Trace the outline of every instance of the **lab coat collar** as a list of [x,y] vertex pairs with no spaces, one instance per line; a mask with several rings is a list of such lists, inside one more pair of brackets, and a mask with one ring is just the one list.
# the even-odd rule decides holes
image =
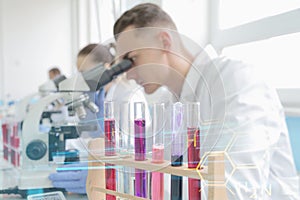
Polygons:
[[213,59],[217,57],[217,54],[215,50],[211,45],[207,45],[200,53],[196,55],[193,63],[192,63],[188,73],[185,79],[180,96],[180,101],[183,102],[190,102],[197,101],[196,91],[198,83],[202,76],[203,79],[203,72],[204,68],[210,64]]

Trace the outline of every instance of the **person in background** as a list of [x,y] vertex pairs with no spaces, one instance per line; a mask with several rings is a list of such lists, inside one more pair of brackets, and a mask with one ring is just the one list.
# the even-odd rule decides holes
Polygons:
[[[81,50],[80,51],[77,56],[77,70],[80,72],[84,72],[89,70],[100,64],[102,64],[107,68],[113,63],[114,59],[113,55],[110,52],[110,50],[108,46],[93,43],[86,46]],[[96,113],[96,114],[101,131],[100,132],[101,135],[94,135],[93,138],[101,136],[103,132],[103,103],[105,96],[106,90],[102,88],[100,91],[94,92],[88,92],[90,99],[94,101],[98,107],[100,112]],[[95,121],[95,116],[93,116],[93,114],[88,113],[88,117],[84,120],[87,121],[91,121],[91,120]]]
[[[67,140],[66,143],[66,149],[74,149],[79,150],[80,158],[86,158],[88,153],[87,150],[87,144],[90,139],[98,137],[103,137],[103,105],[105,92],[103,88],[99,91],[95,92],[87,92],[91,101],[95,103],[99,107],[99,112],[93,113],[87,109],[87,115],[85,119],[81,120],[81,123],[84,123],[89,126],[97,126],[97,131],[81,132],[80,138]],[[70,170],[54,173],[49,176],[49,178],[52,182],[53,186],[59,188],[65,188],[69,192],[83,194],[87,193],[86,192],[87,164],[86,160],[80,160],[84,162],[64,165]],[[95,67],[101,63],[108,67],[113,61],[113,56],[110,52],[108,47],[98,44],[90,44],[80,50],[77,56],[77,70],[80,72],[84,72],[89,70]]]
[[61,72],[59,68],[58,67],[55,67],[51,68],[48,72],[49,79],[52,80],[57,76],[61,74]]
[[[171,17],[156,4],[147,3],[138,5],[127,11],[117,20],[114,26],[114,32],[118,56],[133,60],[133,66],[127,73],[127,78],[133,79],[139,84],[143,86],[147,94],[153,93],[162,85],[167,86],[169,90],[176,94],[177,100],[183,103],[190,102],[200,102],[201,118],[202,122],[209,123],[215,123],[201,134],[201,157],[205,152],[220,151],[226,153],[235,167],[229,165],[226,159],[225,175],[227,194],[228,199],[270,199],[274,200],[291,199],[299,199],[299,182],[292,154],[289,136],[286,126],[284,112],[275,90],[269,87],[264,81],[259,79],[250,66],[242,62],[233,60],[208,53],[186,37],[179,34],[176,26]],[[207,200],[207,188],[201,188],[201,196]],[[202,180],[202,187],[206,184]]]

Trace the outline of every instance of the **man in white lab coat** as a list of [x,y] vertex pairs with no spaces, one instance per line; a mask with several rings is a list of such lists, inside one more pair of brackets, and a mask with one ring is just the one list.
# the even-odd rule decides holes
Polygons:
[[[180,102],[199,101],[201,106],[201,117],[203,124],[214,124],[204,127],[201,136],[201,157],[205,152],[216,151],[224,151],[226,156],[225,161],[225,182],[228,199],[281,199],[299,199],[298,179],[292,155],[288,132],[286,127],[284,113],[275,91],[266,85],[262,80],[258,79],[251,67],[243,63],[225,58],[212,56],[189,39],[179,34],[175,24],[167,13],[154,4],[141,4],[126,12],[117,20],[114,26],[114,32],[117,43],[118,56],[130,58],[133,62],[133,68],[127,73],[127,77],[133,79],[144,88],[146,93],[150,94],[156,91],[162,85],[167,86]],[[202,180],[202,198],[207,200],[207,183]]]

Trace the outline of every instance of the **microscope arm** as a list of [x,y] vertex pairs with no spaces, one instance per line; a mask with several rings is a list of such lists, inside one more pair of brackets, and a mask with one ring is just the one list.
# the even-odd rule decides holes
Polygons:
[[30,104],[30,102],[34,97],[39,95],[39,93],[34,93],[32,94],[31,94],[27,96],[20,101],[16,104],[16,119],[17,121],[21,121],[25,118],[29,104]]

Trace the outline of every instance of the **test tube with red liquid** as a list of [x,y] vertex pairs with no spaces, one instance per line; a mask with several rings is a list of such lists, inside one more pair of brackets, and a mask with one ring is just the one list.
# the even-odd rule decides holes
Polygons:
[[3,145],[3,158],[6,160],[8,160],[9,152],[9,137],[8,124],[2,124],[2,129]]
[[[105,156],[111,156],[116,155],[115,148],[116,148],[116,144],[115,133],[116,135],[115,128],[114,107],[114,103],[111,101],[105,101],[104,104],[104,121],[105,141]],[[116,191],[116,171],[113,164],[105,164],[106,168],[105,172],[106,184],[106,189],[112,190]],[[113,195],[106,194],[106,200],[116,200],[116,197]]]
[[[146,146],[145,123],[145,106],[143,102],[135,102],[134,105],[134,128],[135,148],[135,160],[139,161],[143,161],[146,160]],[[142,197],[147,197],[147,174],[145,170],[135,169],[135,196]]]
[[[164,161],[164,124],[165,126],[164,111],[165,111],[163,102],[160,104],[154,104],[153,106],[152,119],[153,141],[152,154],[152,162],[155,163],[163,163]],[[151,184],[152,192],[152,200],[163,200],[164,198],[164,174],[162,173],[156,172],[152,172],[152,186]]]
[[[191,102],[186,104],[187,121],[187,125],[188,147],[188,168],[192,168],[195,169],[199,163],[200,161],[200,127],[199,129],[200,121],[200,103],[198,102]],[[189,195],[189,199],[192,200],[200,200],[201,198],[201,184],[200,180],[196,179],[189,178],[188,181]]]

